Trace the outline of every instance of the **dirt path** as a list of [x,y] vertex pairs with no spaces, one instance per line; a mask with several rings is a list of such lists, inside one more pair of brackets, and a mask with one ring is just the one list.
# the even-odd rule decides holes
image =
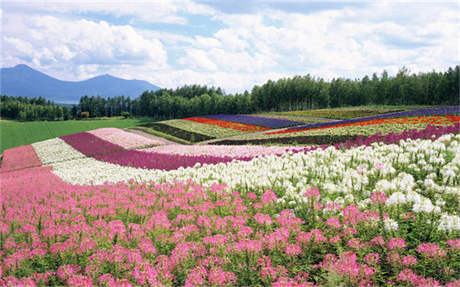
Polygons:
[[164,138],[147,133],[140,130],[132,129],[128,129],[130,128],[126,129],[125,130],[125,131],[133,133],[147,138],[162,142],[166,145],[177,145],[178,143],[168,140]]

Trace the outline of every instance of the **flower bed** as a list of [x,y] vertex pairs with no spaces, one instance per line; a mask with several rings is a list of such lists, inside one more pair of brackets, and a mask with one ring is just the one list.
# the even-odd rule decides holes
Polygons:
[[460,106],[453,107],[433,108],[401,112],[380,115],[365,117],[333,122],[326,122],[307,125],[300,126],[289,128],[289,130],[304,130],[308,129],[321,127],[332,126],[343,124],[355,123],[364,121],[368,121],[382,119],[397,118],[425,116],[435,116],[456,115],[460,115]]
[[88,133],[92,134],[98,137],[107,142],[109,142],[119,146],[125,149],[134,149],[139,148],[156,145],[163,145],[165,142],[148,138],[132,133],[124,131],[120,129],[114,128],[102,128],[97,130],[88,131]]
[[122,146],[111,143],[98,137],[93,134],[86,132],[81,132],[83,133],[78,133],[70,135],[63,136],[59,137],[68,144],[83,154],[89,156],[108,153],[112,153],[118,151],[125,150]]
[[460,121],[460,116],[444,115],[446,116],[422,116],[412,117],[392,118],[376,119],[361,121],[350,122],[346,122],[324,123],[327,125],[318,124],[303,128],[289,129],[273,132],[267,132],[266,135],[275,134],[279,134],[294,133],[311,130],[320,129],[326,129],[342,127],[351,126],[364,126],[373,125],[398,124],[413,125],[422,124],[439,125],[454,124]]
[[[395,145],[377,144],[344,150],[332,148],[315,150],[308,154],[300,153],[261,157],[248,162],[236,162],[174,171],[164,178],[165,184],[138,182],[85,186],[70,185],[51,173],[51,167],[38,167],[0,174],[1,197],[0,230],[1,250],[0,285],[11,286],[60,285],[83,286],[321,286],[327,285],[344,286],[457,286],[460,282],[457,269],[460,252],[460,223],[458,204],[460,137],[448,134],[434,140],[407,140]],[[229,184],[215,184],[208,180],[218,177]],[[96,177],[89,168],[82,173]],[[189,174],[181,181],[180,175],[181,171]],[[200,186],[198,174],[206,184]]]
[[368,116],[373,116],[383,114],[393,113],[398,112],[403,112],[407,110],[407,107],[399,108],[381,108],[359,107],[350,107],[346,108],[334,108],[326,109],[308,110],[304,110],[284,112],[280,114],[293,116],[314,117],[321,117],[333,119],[349,119]]
[[206,135],[215,138],[232,137],[230,136],[242,135],[246,134],[246,132],[226,127],[222,127],[217,125],[212,125],[189,120],[179,119],[181,120],[170,120],[161,122],[161,123],[177,128],[197,133]]
[[4,172],[36,166],[40,166],[42,163],[35,152],[33,147],[30,145],[26,145],[5,150],[3,153],[3,158],[2,160],[0,172]]
[[264,131],[269,129],[269,128],[253,125],[252,124],[238,123],[227,121],[221,120],[202,117],[193,117],[189,118],[185,118],[182,120],[186,120],[198,123],[209,125],[217,126],[225,128],[230,129],[246,132],[251,132]]
[[181,139],[185,140],[192,143],[204,141],[214,139],[214,137],[202,134],[195,132],[189,131],[161,123],[152,123],[148,124],[140,125],[143,127],[149,128],[172,136]]
[[303,122],[298,122],[284,119],[270,118],[257,116],[247,115],[238,115],[222,114],[217,115],[207,115],[202,117],[219,120],[233,122],[253,125],[265,127],[270,128],[279,128],[297,125],[303,124]]
[[166,146],[161,146],[141,150],[147,152],[183,155],[210,155],[223,157],[227,156],[235,158],[244,157],[252,157],[263,156],[271,154],[280,154],[284,152],[300,152],[306,149],[302,147],[290,147],[268,146],[249,146],[245,145],[235,146],[228,146],[222,145],[218,146],[206,145],[195,145],[191,146],[183,145],[170,145]]

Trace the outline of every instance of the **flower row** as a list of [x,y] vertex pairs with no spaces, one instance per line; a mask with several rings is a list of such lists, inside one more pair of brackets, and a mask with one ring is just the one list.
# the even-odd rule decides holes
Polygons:
[[259,126],[245,123],[240,123],[209,118],[201,117],[193,117],[189,118],[185,118],[182,120],[186,120],[194,122],[208,125],[212,125],[235,130],[246,132],[251,132],[264,131],[270,129],[268,128]]
[[115,128],[102,128],[99,129],[88,131],[88,133],[92,134],[104,140],[120,146],[125,149],[132,149],[139,148],[156,145],[162,145],[166,143],[158,139],[153,139],[142,136],[128,132]]
[[304,130],[314,128],[330,126],[338,125],[342,124],[355,123],[364,121],[368,121],[381,119],[396,118],[414,117],[421,116],[435,116],[456,115],[460,115],[460,106],[456,106],[454,107],[430,108],[426,109],[422,109],[410,111],[401,112],[385,114],[373,116],[357,118],[340,121],[330,122],[325,122],[306,125],[289,128],[291,130]]
[[[460,136],[446,135],[436,140],[401,141],[399,146],[378,144],[346,150],[319,149],[307,155],[302,153],[257,158],[250,162],[221,164],[216,175],[232,183],[232,174],[241,171],[238,176],[248,180],[234,187],[212,183],[205,186],[189,181],[178,182],[179,177],[164,178],[164,184],[139,182],[84,186],[68,184],[52,173],[50,167],[37,167],[1,174],[0,186],[2,190],[0,220],[0,284],[8,286],[62,285],[79,286],[314,286],[334,285],[353,286],[405,285],[420,286],[457,286],[460,282],[456,269],[460,248],[458,206],[460,153],[459,148]],[[259,180],[262,173],[270,178],[267,188],[262,180],[250,187],[251,180]],[[194,170],[205,173],[208,165]],[[83,172],[91,175],[91,169]]]
[[383,125],[389,124],[396,125],[398,124],[403,125],[416,125],[420,124],[433,125],[445,125],[454,124],[460,122],[460,116],[454,116],[446,115],[444,116],[422,116],[412,117],[390,118],[377,119],[360,121],[352,122],[341,122],[327,123],[327,125],[318,126],[312,127],[289,129],[273,132],[266,132],[267,135],[273,134],[277,134],[294,133],[305,131],[323,129],[327,129],[343,127],[356,126]]
[[0,172],[6,172],[36,166],[40,166],[42,163],[35,152],[31,144],[26,146],[22,146],[8,149],[3,152],[3,157]]
[[290,120],[278,118],[263,117],[259,116],[246,115],[222,114],[218,115],[207,115],[202,117],[213,119],[224,121],[254,125],[269,128],[279,128],[298,125],[304,123]]

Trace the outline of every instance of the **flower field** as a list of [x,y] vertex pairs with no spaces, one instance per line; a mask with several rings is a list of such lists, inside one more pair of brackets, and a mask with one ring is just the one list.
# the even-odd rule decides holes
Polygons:
[[197,117],[193,117],[191,118],[185,118],[184,120],[215,126],[246,132],[253,132],[264,131],[269,129],[268,127],[260,126],[252,124],[246,123],[232,122],[232,121],[216,119],[215,118]]
[[248,115],[238,115],[222,114],[220,115],[208,115],[203,117],[207,118],[212,119],[229,122],[239,123],[269,128],[273,129],[274,128],[279,128],[298,125],[304,122],[299,122],[278,118],[271,118],[258,116]]
[[[64,136],[5,151],[0,176],[1,200],[0,221],[0,286],[331,286],[460,286],[460,124],[443,115],[427,115],[412,120],[421,122],[400,124],[391,117],[370,126],[408,126],[397,132],[347,136],[322,145],[302,146],[214,145],[167,145],[135,137],[117,129],[104,129]],[[348,129],[356,126],[344,126],[329,129]]]
[[184,119],[180,119],[178,120],[172,120],[164,121],[161,123],[184,130],[206,135],[215,138],[224,138],[239,135],[243,135],[247,133],[236,129],[227,128],[216,125],[211,125],[197,122]]
[[342,119],[340,120],[351,119],[360,117],[373,116],[391,113],[407,111],[418,109],[422,108],[420,107],[403,106],[399,107],[384,107],[386,106],[370,107],[367,106],[363,107],[354,107],[322,109],[301,111],[297,111],[281,112],[277,114],[288,116],[307,117],[320,117],[332,119]]

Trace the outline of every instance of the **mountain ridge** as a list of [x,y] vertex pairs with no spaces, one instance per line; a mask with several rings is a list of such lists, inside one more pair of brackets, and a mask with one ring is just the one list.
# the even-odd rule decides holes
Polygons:
[[19,64],[13,67],[1,68],[0,93],[10,96],[37,97],[43,97],[54,102],[68,104],[77,103],[82,96],[100,96],[104,98],[110,97],[123,96],[135,98],[141,95],[144,91],[149,90],[155,91],[161,88],[146,81],[133,79],[129,80],[120,78],[107,74],[100,75],[81,81],[66,81],[55,78],[32,68],[24,64]]

